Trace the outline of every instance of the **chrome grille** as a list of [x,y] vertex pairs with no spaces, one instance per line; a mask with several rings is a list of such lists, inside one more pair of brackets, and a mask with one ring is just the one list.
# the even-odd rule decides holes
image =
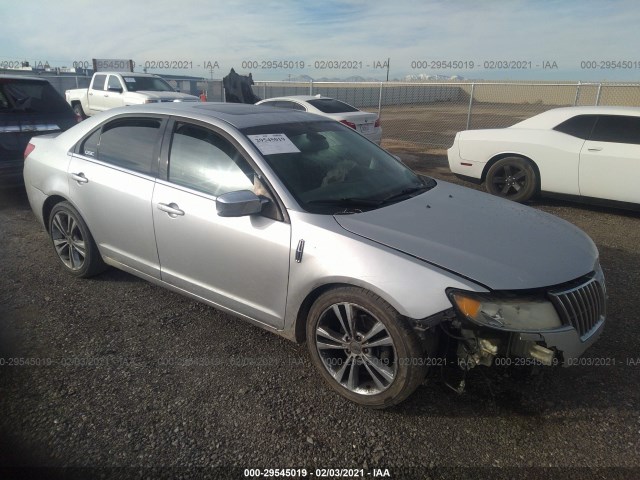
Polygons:
[[590,335],[590,333],[604,318],[606,310],[605,293],[603,286],[595,277],[578,286],[559,291],[553,291],[549,292],[550,297],[564,324],[569,325],[577,330],[582,340],[586,340]]

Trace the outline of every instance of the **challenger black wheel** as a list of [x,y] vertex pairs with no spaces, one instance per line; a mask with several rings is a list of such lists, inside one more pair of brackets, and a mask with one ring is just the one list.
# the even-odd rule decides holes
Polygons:
[[524,202],[528,200],[535,194],[537,187],[537,178],[535,170],[530,162],[520,157],[508,157],[501,159],[491,166],[486,175],[486,188],[489,193],[518,202]]

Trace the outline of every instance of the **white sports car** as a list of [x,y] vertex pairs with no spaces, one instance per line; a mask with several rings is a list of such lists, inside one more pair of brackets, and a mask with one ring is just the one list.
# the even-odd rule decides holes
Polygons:
[[462,131],[457,133],[452,147],[448,151],[448,160],[451,171],[464,179],[478,183],[485,182],[486,188],[490,193],[523,203],[539,192],[562,194],[586,198],[610,200],[627,204],[640,204],[640,108],[592,106],[559,108],[550,110],[506,128]]

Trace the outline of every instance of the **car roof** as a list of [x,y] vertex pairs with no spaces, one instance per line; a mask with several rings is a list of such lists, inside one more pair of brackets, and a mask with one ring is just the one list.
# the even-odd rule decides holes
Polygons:
[[206,121],[212,119],[221,120],[239,129],[256,126],[300,122],[323,121],[324,119],[315,115],[304,112],[250,104],[207,102],[194,103],[190,102],[170,102],[153,104],[130,106],[109,110],[112,114],[133,113],[145,113],[169,115],[185,115],[191,118]]
[[615,115],[640,116],[640,107],[608,106],[577,106],[575,107],[565,107],[552,109],[515,124],[511,128],[551,128],[572,117],[579,115]]
[[147,73],[137,72],[131,72],[111,71],[98,71],[93,74],[114,75],[130,76],[143,77],[159,77],[159,75]]

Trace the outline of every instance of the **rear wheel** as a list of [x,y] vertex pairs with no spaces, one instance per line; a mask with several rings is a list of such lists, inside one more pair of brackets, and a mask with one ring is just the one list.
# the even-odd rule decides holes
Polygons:
[[55,252],[67,272],[78,277],[90,277],[102,271],[106,267],[98,250],[94,240],[81,216],[73,206],[67,202],[62,202],[54,205],[49,218],[49,232]]
[[536,193],[538,179],[535,170],[530,162],[520,157],[506,157],[501,159],[491,166],[488,171],[486,177],[486,188],[489,193],[518,202],[524,202],[530,199]]
[[72,108],[75,114],[79,121],[81,121],[87,118],[80,103],[75,103]]
[[355,287],[344,287],[331,290],[321,295],[312,306],[307,324],[307,342],[312,360],[323,377],[333,389],[348,399],[361,405],[382,408],[399,403],[410,395],[424,379],[425,368],[422,356],[423,352],[417,337],[406,324],[406,320],[386,302],[376,295],[363,289]]

